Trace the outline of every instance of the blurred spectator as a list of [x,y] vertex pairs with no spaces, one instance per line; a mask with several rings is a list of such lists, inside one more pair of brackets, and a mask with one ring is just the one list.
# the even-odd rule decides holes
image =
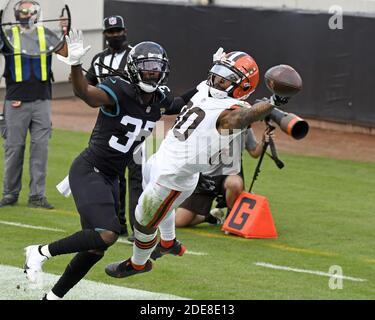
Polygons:
[[[242,169],[238,175],[219,175],[201,174],[198,184],[193,194],[180,205],[176,210],[176,227],[187,227],[196,225],[205,222],[212,224],[223,224],[226,216],[222,208],[227,207],[229,213],[239,195],[244,189],[244,181]],[[258,143],[251,128],[246,132],[245,142],[242,147],[246,149],[253,158],[258,158],[262,152],[263,148],[264,142],[268,141],[270,136],[273,137],[273,132],[269,133],[267,128],[263,135],[262,141]],[[211,210],[214,199],[218,200],[217,207]]]

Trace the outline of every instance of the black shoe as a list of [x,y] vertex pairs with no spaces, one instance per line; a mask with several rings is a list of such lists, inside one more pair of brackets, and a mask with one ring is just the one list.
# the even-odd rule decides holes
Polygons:
[[30,196],[28,203],[28,207],[34,208],[53,209],[55,207],[48,202],[46,197],[44,197],[32,196],[31,198]]
[[174,242],[174,243],[170,248],[166,248],[161,245],[161,242],[158,243],[151,255],[151,259],[155,260],[163,256],[163,255],[170,254],[181,256],[185,253],[186,249],[183,244],[179,241],[175,239]]
[[129,234],[128,233],[127,226],[125,225],[121,225],[120,234],[120,236],[127,237],[128,237]]
[[0,202],[0,207],[11,206],[16,205],[18,201],[19,200],[15,197],[9,196],[5,196]]
[[139,270],[135,269],[132,264],[131,262],[131,258],[127,259],[128,260],[107,265],[105,269],[105,271],[109,276],[117,278],[122,278],[131,276],[137,274],[151,271],[152,269],[152,262],[148,259],[143,269]]
[[135,239],[134,233],[128,237],[127,240],[130,242],[134,243]]

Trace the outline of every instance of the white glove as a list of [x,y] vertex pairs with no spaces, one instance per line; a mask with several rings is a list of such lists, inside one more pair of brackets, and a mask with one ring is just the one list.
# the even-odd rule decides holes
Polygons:
[[213,62],[215,62],[220,60],[227,54],[223,51],[225,50],[221,47],[220,47],[213,56]]
[[84,48],[83,43],[83,35],[81,30],[79,31],[78,31],[74,29],[69,32],[69,37],[67,34],[65,37],[68,49],[68,57],[64,57],[58,54],[57,57],[59,60],[71,66],[75,66],[83,64],[82,63],[82,59],[91,48],[91,46],[86,46],[88,47]]

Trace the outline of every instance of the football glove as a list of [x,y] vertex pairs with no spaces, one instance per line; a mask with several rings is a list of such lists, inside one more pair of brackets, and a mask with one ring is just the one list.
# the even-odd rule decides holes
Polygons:
[[290,98],[288,97],[281,97],[275,94],[271,96],[270,99],[269,98],[271,104],[275,106],[281,106],[287,104]]
[[83,41],[84,40],[83,35],[81,30],[79,31],[78,31],[74,29],[69,32],[69,37],[67,34],[65,37],[68,49],[68,57],[64,57],[58,54],[57,57],[59,60],[71,66],[75,66],[83,64],[82,63],[82,59],[91,48],[91,46],[86,46],[88,47],[84,48]]
[[221,47],[215,52],[217,53],[213,54],[213,62],[215,62],[220,60],[227,54],[223,51],[225,50]]
[[212,194],[212,195],[216,194],[216,183],[214,179],[210,176],[201,174],[199,178],[198,184],[196,189],[198,193],[207,194]]

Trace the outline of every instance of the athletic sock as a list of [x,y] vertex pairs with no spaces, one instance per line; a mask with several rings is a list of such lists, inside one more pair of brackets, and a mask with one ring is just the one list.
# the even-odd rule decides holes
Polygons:
[[173,240],[176,238],[175,224],[175,210],[172,210],[167,216],[167,217],[162,220],[159,225],[160,237],[161,239],[166,241]]
[[133,247],[133,254],[131,258],[132,265],[141,266],[145,265],[147,261],[150,257],[157,244],[158,238],[157,239],[157,234],[156,232],[152,234],[146,235],[148,234],[144,234],[136,229],[135,230],[135,236],[136,238]]
[[65,294],[79,282],[88,272],[96,263],[102,259],[103,255],[99,255],[88,252],[79,252],[70,262],[66,268],[63,274],[55,285],[52,289],[52,293],[58,297],[63,298]]
[[108,247],[97,231],[91,230],[83,230],[65,238],[59,240],[48,245],[48,249],[51,256],[55,256],[63,254],[88,251],[91,250],[106,250]]
[[131,260],[131,263],[134,269],[137,270],[143,270],[145,267],[145,265],[140,265],[134,264]]

